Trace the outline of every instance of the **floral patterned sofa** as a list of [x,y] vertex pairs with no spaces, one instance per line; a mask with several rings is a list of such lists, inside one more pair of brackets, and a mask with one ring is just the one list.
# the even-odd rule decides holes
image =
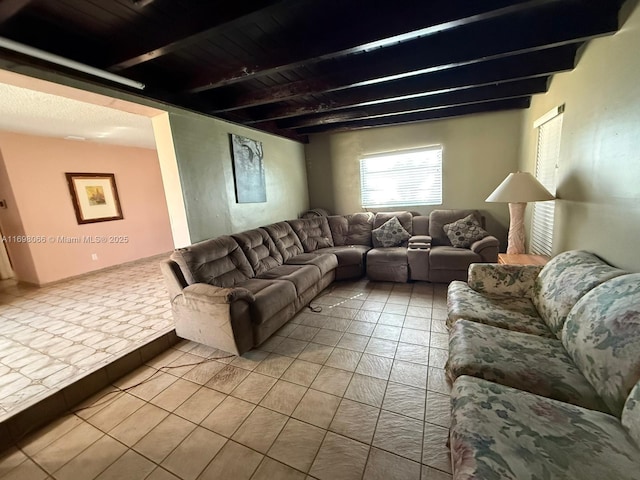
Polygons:
[[447,369],[448,379],[453,382],[451,444],[455,479],[613,478],[618,479],[640,478],[640,281],[640,274],[630,274],[610,266],[589,252],[573,251],[558,255],[543,268],[499,265],[475,265],[470,268],[469,283],[455,282],[450,285],[448,298],[450,337],[450,353]]

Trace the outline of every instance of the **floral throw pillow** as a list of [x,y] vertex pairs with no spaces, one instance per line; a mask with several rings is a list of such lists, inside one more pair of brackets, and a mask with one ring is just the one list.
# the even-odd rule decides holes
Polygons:
[[400,246],[412,236],[403,228],[403,227],[397,217],[394,216],[378,228],[373,230],[372,233],[373,246],[376,248],[383,247],[396,247]]
[[468,248],[475,242],[484,238],[489,235],[480,225],[474,216],[471,214],[468,216],[451,223],[443,225],[443,228],[453,246],[459,248]]

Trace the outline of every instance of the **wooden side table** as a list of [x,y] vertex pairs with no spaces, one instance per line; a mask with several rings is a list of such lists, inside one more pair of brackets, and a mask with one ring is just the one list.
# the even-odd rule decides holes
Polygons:
[[504,254],[502,253],[498,255],[498,264],[519,265],[538,265],[543,266],[549,261],[549,257],[543,255],[521,254]]

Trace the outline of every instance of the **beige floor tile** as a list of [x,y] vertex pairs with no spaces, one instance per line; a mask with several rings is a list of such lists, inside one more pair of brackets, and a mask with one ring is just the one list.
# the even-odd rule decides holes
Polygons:
[[168,416],[168,412],[152,404],[145,404],[138,410],[128,417],[109,432],[110,435],[126,445],[132,446],[159,424],[163,420]]
[[313,476],[321,480],[361,480],[369,452],[369,446],[356,441],[328,431],[309,473]]
[[2,480],[42,480],[50,478],[46,472],[43,469],[30,459],[27,459],[21,463],[7,473],[6,475],[2,476]]
[[394,382],[416,387],[426,389],[428,368],[427,366],[398,360],[394,360],[392,369],[389,380]]
[[436,348],[430,348],[429,353],[429,366],[444,369],[448,358],[448,351]]
[[320,371],[311,386],[311,388],[335,395],[342,396],[346,390],[353,374],[350,372],[330,367],[324,366]]
[[287,421],[288,417],[274,411],[258,406],[252,412],[231,438],[239,443],[262,453],[266,453],[269,449],[281,431]]
[[371,301],[365,301],[360,311],[359,310],[354,319],[355,320],[370,323],[377,323],[378,320],[384,307],[384,303]]
[[[353,320],[349,326],[346,332],[349,333],[361,335],[366,336],[370,336],[375,328],[375,323],[364,322],[357,320]],[[358,312],[359,314],[363,312]],[[366,313],[371,313],[370,311]]]
[[343,334],[343,332],[335,330],[331,330],[323,328],[314,336],[312,341],[315,343],[331,346],[336,346],[340,340]]
[[395,478],[405,480],[420,480],[421,464],[374,447],[372,447],[369,456],[365,470],[363,480],[387,480]]
[[231,392],[231,395],[237,398],[253,403],[258,404],[277,381],[275,378],[252,372]]
[[80,472],[84,478],[92,479],[97,476],[127,451],[127,447],[121,443],[108,436],[104,436],[97,441],[54,473],[57,480],[77,480]]
[[291,416],[295,418],[322,428],[327,428],[331,422],[340,402],[339,397],[315,390],[309,388]]
[[255,473],[251,478],[251,480],[305,480],[305,474],[288,466],[274,460],[265,456]]
[[344,397],[358,402],[363,403],[377,407],[381,407],[385,392],[387,381],[380,379],[359,374],[355,374],[352,379],[346,392],[344,393]]
[[307,341],[298,340],[293,338],[286,338],[281,342],[273,349],[273,353],[293,357],[297,357],[304,349],[308,343]]
[[161,467],[157,467],[156,469],[151,472],[151,474],[144,480],[181,480],[173,474],[169,472]]
[[[267,357],[256,367],[254,371],[261,374],[270,376],[275,378],[279,378],[291,364],[295,360],[291,357],[284,356],[273,353],[269,353]],[[309,348],[310,344],[307,348]]]
[[323,366],[318,364],[304,361],[299,359],[294,361],[281,377],[281,379],[305,386],[310,386]]
[[429,367],[428,376],[427,389],[439,393],[449,395],[451,388],[447,382],[445,373],[444,369],[437,368],[433,367]]
[[176,409],[174,413],[194,423],[200,424],[227,396],[215,390],[203,386]]
[[448,329],[446,325],[446,317],[445,315],[445,319],[439,320],[434,318],[431,322],[431,326],[430,331],[433,333],[439,333],[448,335]]
[[382,409],[421,420],[424,420],[426,390],[413,387],[392,382],[389,381],[382,406]]
[[67,415],[53,422],[21,440],[18,444],[23,451],[28,455],[32,457],[38,452],[83,422],[83,420],[77,416],[73,415]]
[[205,468],[227,441],[227,439],[202,427],[196,427],[169,455],[161,464],[165,468],[185,480],[192,480],[198,477]]
[[356,368],[360,360],[362,354],[356,351],[354,351],[336,347],[331,354],[325,363],[326,366],[337,368],[353,372]]
[[160,372],[143,383],[128,390],[129,393],[144,400],[148,401],[166,389],[178,379],[174,376],[165,372]]
[[[225,367],[225,364],[215,361],[205,361],[205,362],[195,366],[185,373],[181,374],[183,379],[187,380],[200,385],[205,385],[217,374]],[[171,372],[169,373],[176,374],[176,372]]]
[[451,419],[451,409],[450,396],[448,395],[441,394],[431,391],[427,391],[426,404],[425,421],[448,429],[450,427]]
[[199,389],[200,385],[181,379],[177,379],[174,383],[170,385],[151,400],[152,403],[168,411],[173,411],[177,408]]
[[233,359],[230,364],[250,371],[254,371],[257,366],[269,355],[268,353],[260,350],[251,350],[241,355],[243,356],[238,356]]
[[134,451],[129,450],[101,474],[97,478],[97,480],[120,480],[125,478],[133,480],[136,479],[145,479],[148,475],[156,466],[150,461]]
[[298,325],[288,336],[295,339],[305,341],[310,341],[317,334],[320,329],[319,328],[302,325]]
[[324,364],[329,357],[333,350],[333,347],[327,345],[323,345],[315,343],[309,343],[305,349],[298,357],[297,359],[319,364]]
[[220,480],[224,479],[243,480],[249,480],[264,457],[264,456],[244,446],[232,441],[228,441],[222,449],[211,462],[199,478],[197,479],[202,480]]
[[379,338],[371,338],[365,349],[365,353],[382,356],[385,357],[394,358],[397,347],[398,342]]
[[380,411],[379,409],[374,407],[346,399],[343,399],[330,425],[329,430],[354,439],[367,444],[372,440]]
[[202,426],[207,428],[226,437],[230,437],[249,415],[255,407],[254,404],[229,396],[210,414],[201,422]]
[[401,327],[393,326],[389,325],[385,325],[378,323],[372,335],[373,338],[379,338],[394,341],[398,341],[401,333]]
[[299,470],[306,472],[309,470],[324,437],[326,431],[317,427],[304,423],[294,419],[290,419],[268,452],[268,456]]
[[281,328],[277,330],[276,334],[284,337],[288,337],[297,327],[299,324],[298,324],[290,322],[284,324]]
[[125,419],[145,404],[143,400],[128,393],[124,392],[108,396],[97,402],[107,402],[106,406],[98,412],[87,419],[88,422],[104,432],[108,432]]
[[429,365],[429,346],[401,342],[398,345],[396,352],[395,359],[398,360],[425,365]]
[[286,337],[281,336],[277,335],[273,335],[257,347],[260,350],[268,352],[272,352],[274,348],[282,342]]
[[[369,335],[363,335],[352,333],[345,333],[340,340],[337,345],[337,347],[351,350],[359,352],[363,352],[365,349],[370,338]],[[362,323],[365,325],[369,325],[371,324]]]
[[73,458],[94,443],[103,436],[103,433],[91,425],[83,422],[38,452],[33,458],[40,466],[50,473],[56,471]]
[[223,393],[229,394],[248,376],[250,372],[246,370],[229,365],[227,365],[216,374],[206,384],[207,387],[214,389]]
[[389,378],[393,362],[393,359],[365,353],[364,353],[355,371],[356,373],[386,380]]
[[429,346],[430,338],[431,335],[429,331],[418,329],[405,328],[402,329],[402,333],[400,339],[401,342],[425,346]]
[[403,326],[405,328],[412,329],[429,331],[431,327],[431,321],[430,317],[431,311],[430,309],[426,309],[422,307],[418,307],[410,306],[406,317]]
[[398,327],[402,327],[404,322],[405,317],[404,314],[398,314],[387,312],[383,311],[378,320],[378,324]]
[[303,386],[281,380],[278,380],[276,383],[262,400],[259,404],[265,407],[276,411],[286,415],[291,415],[307,390],[307,388]]
[[374,436],[372,445],[418,462],[421,460],[423,436],[423,422],[383,410],[381,412]]
[[421,480],[452,480],[452,475],[436,469],[423,465],[422,467]]
[[15,447],[11,447],[11,448],[5,451],[0,454],[0,478],[14,468],[21,464],[28,459],[27,455],[19,449]]
[[435,348],[439,348],[444,350],[448,350],[449,340],[449,335],[446,333],[431,332],[430,342],[430,346]]
[[173,449],[178,445],[195,429],[196,425],[181,418],[176,415],[171,414],[163,420],[138,442],[132,447],[137,451],[157,463],[162,462]]
[[450,457],[450,452],[446,444],[448,439],[449,429],[426,423],[424,430],[424,441],[423,448],[422,463],[429,466],[448,473],[452,473]]

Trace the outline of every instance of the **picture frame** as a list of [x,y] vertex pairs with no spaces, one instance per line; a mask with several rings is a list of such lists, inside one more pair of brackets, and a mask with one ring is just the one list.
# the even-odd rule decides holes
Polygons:
[[70,192],[75,213],[78,224],[84,224],[124,219],[123,216],[114,175],[113,173],[65,173]]
[[265,174],[262,142],[254,140],[234,134],[230,134],[230,139],[233,167],[234,181],[236,197],[236,203],[263,203],[267,201],[266,197]]

